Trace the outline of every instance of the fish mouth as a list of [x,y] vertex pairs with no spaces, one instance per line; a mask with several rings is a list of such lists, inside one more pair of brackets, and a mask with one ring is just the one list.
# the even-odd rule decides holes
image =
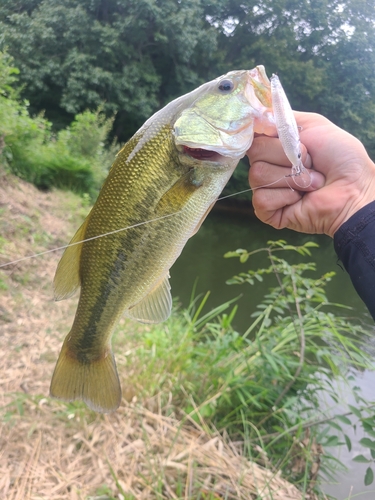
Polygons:
[[215,162],[219,161],[222,157],[222,155],[221,155],[215,151],[203,149],[201,148],[192,148],[185,145],[183,147],[183,152],[190,157],[191,157],[198,160],[207,161],[215,161]]

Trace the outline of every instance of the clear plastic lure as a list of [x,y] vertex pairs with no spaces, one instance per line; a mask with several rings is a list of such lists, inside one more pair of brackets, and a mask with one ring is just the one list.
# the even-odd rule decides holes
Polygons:
[[300,138],[296,121],[290,104],[283,88],[277,75],[273,74],[270,80],[271,84],[272,106],[277,130],[280,141],[287,157],[292,164],[292,171],[291,176],[297,186],[305,188],[310,186],[311,182],[310,172],[303,166],[301,155]]

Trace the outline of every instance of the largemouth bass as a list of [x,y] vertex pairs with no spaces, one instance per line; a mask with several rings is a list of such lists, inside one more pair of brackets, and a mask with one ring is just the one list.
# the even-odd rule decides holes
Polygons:
[[[122,313],[140,322],[153,323],[164,321],[170,315],[172,302],[169,281],[169,269],[180,254],[187,240],[197,231],[221,192],[239,161],[250,147],[255,132],[277,136],[272,110],[270,84],[263,67],[259,66],[251,71],[234,71],[201,86],[195,90],[173,101],[150,118],[119,152],[93,208],[65,251],[58,265],[54,282],[56,300],[68,298],[80,287],[79,303],[73,325],[64,342],[52,379],[50,391],[51,395],[66,401],[81,399],[93,410],[107,412],[115,410],[121,402],[121,388],[111,347],[111,335]],[[102,234],[107,236],[79,243]],[[129,227],[126,231],[114,232]]]

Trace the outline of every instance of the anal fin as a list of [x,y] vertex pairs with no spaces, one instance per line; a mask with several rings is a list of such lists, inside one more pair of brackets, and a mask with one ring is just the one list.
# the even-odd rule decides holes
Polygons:
[[159,323],[165,321],[170,315],[172,307],[172,299],[170,291],[169,273],[162,281],[137,304],[129,309],[126,314],[127,316],[140,322],[152,324],[153,323]]
[[69,245],[74,245],[66,248],[58,264],[54,279],[54,296],[56,301],[68,298],[73,295],[80,285],[79,268],[82,248],[82,244],[76,244],[80,241],[84,240],[88,219],[87,217],[72,239]]

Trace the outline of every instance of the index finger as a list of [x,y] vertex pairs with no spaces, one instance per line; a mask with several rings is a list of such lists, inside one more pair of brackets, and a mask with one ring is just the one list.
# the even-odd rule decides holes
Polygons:
[[255,163],[258,161],[266,162],[272,164],[287,167],[291,167],[291,163],[286,156],[280,141],[278,138],[271,137],[263,135],[261,135],[254,138],[252,145],[248,151],[247,155],[251,164]]

